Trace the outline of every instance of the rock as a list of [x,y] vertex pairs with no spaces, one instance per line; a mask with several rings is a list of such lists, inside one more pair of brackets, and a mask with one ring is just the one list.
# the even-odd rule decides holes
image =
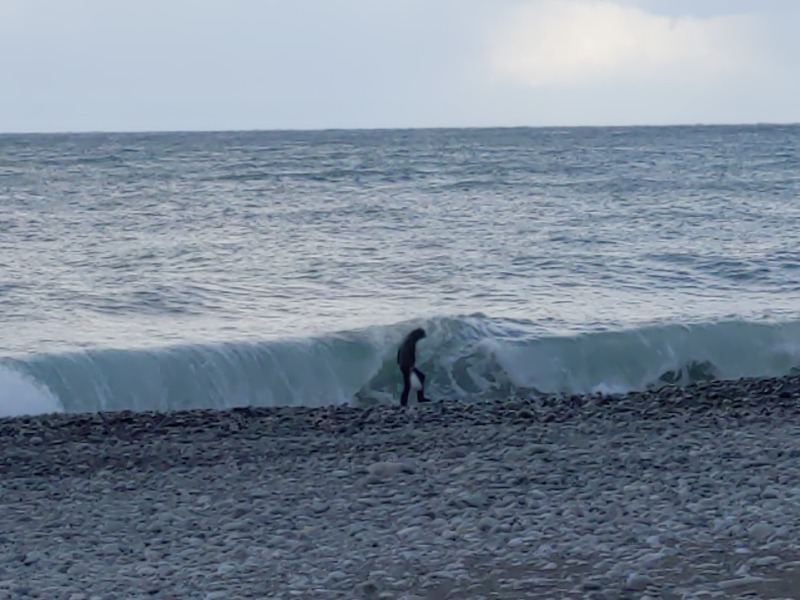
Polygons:
[[238,570],[238,567],[232,563],[227,562],[219,564],[216,570],[217,574],[224,575]]
[[412,474],[416,471],[411,465],[401,462],[384,462],[372,463],[368,468],[368,472],[373,475],[392,477],[400,473],[408,473]]
[[655,568],[658,564],[666,558],[667,554],[663,552],[653,552],[644,554],[637,559],[637,565],[642,568],[651,569]]
[[368,580],[361,583],[356,586],[356,592],[367,598],[371,598],[376,596],[378,592],[378,587],[376,583],[372,580]]
[[758,567],[770,566],[772,565],[779,564],[782,560],[777,556],[766,556],[762,557],[756,557],[750,560],[751,565]]
[[232,516],[233,519],[238,519],[243,517],[249,514],[250,512],[251,511],[243,507],[238,507],[233,511]]
[[453,541],[458,539],[461,537],[455,530],[451,529],[444,529],[441,533],[442,539]]
[[[800,442],[800,406],[776,406],[767,389],[747,401],[740,382],[719,389],[719,401],[697,406],[697,390],[676,388],[668,393],[678,401],[656,403],[652,391],[590,402],[578,397],[580,419],[552,399],[481,402],[468,410],[452,402],[452,411],[420,410],[418,419],[392,407],[324,409],[254,408],[235,413],[242,426],[233,432],[228,411],[188,411],[169,416],[164,428],[125,429],[127,435],[109,435],[92,416],[64,417],[90,424],[85,433],[61,424],[41,434],[46,443],[36,448],[27,442],[32,431],[14,434],[15,422],[0,422],[1,433],[19,441],[0,448],[4,510],[0,516],[0,563],[10,568],[0,579],[0,600],[23,600],[16,591],[23,581],[29,597],[68,597],[76,591],[96,600],[162,598],[248,598],[280,594],[281,598],[351,597],[355,600],[401,599],[409,591],[421,597],[482,598],[563,597],[636,600],[687,593],[723,598],[765,589],[750,574],[779,577],[793,570],[791,544],[800,534],[800,488],[796,485]],[[338,436],[337,427],[365,421],[357,434]],[[525,422],[514,415],[522,406],[536,413],[536,418]],[[147,422],[164,417],[132,415],[125,418]],[[40,561],[22,564],[34,550],[42,553]],[[711,581],[724,578],[730,589],[722,592]],[[717,407],[727,397],[734,407],[725,413]],[[363,486],[366,477],[385,484]],[[324,420],[327,430],[311,426]]]
[[765,542],[775,534],[775,529],[772,525],[762,522],[751,526],[748,532],[750,536],[759,542]]
[[729,590],[761,583],[766,580],[760,577],[748,576],[735,579],[725,580],[717,582],[717,586],[723,590]]
[[625,584],[625,589],[635,591],[643,591],[654,582],[652,578],[644,574],[633,573],[627,577]]
[[239,519],[226,522],[221,525],[221,530],[225,532],[244,532],[251,531],[254,525],[250,520]]
[[597,591],[602,590],[603,586],[601,582],[593,579],[587,579],[582,582],[581,586],[584,591]]
[[158,570],[152,566],[147,564],[144,564],[135,566],[135,571],[137,575],[145,577],[150,577],[154,576],[158,574]]
[[482,532],[486,533],[490,533],[494,531],[498,528],[498,520],[488,516],[481,518],[478,522],[478,527]]
[[464,492],[458,495],[457,499],[464,504],[470,507],[479,508],[486,506],[488,503],[488,498],[485,493],[478,491],[476,492]]
[[340,570],[334,570],[328,574],[326,579],[326,583],[336,582],[344,580],[348,577],[346,573]]
[[111,555],[118,554],[122,554],[122,549],[119,543],[115,542],[110,542],[102,545],[99,549],[103,554]]
[[422,526],[411,526],[402,529],[397,532],[397,536],[404,539],[418,537],[423,530]]
[[368,483],[379,483],[393,478],[401,474],[411,474],[415,473],[414,467],[405,463],[397,462],[378,462],[368,466],[368,477],[364,480]]

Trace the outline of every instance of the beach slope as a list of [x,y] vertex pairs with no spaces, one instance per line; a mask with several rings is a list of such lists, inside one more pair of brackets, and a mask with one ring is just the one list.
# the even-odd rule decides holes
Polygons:
[[93,599],[350,598],[713,598],[795,598],[800,591],[800,402],[800,377],[716,382],[629,395],[523,399],[472,404],[444,403],[410,408],[237,409],[228,411],[54,415],[0,420],[0,599],[37,598]]

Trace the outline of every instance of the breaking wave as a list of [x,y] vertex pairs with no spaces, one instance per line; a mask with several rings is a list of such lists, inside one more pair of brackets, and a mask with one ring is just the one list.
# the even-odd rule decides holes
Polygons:
[[244,406],[315,406],[346,403],[394,402],[398,399],[401,385],[394,354],[402,336],[415,326],[425,326],[429,336],[418,345],[418,364],[426,374],[427,395],[434,399],[470,399],[539,393],[554,394],[615,393],[652,388],[668,383],[687,384],[701,380],[787,375],[800,370],[800,321],[769,323],[732,321],[687,325],[673,324],[560,336],[537,336],[534,323],[476,315],[409,322],[307,338],[176,346],[146,349],[95,349],[63,353],[0,358],[0,416],[54,412],[89,412],[127,409],[164,411],[194,408],[226,408]]

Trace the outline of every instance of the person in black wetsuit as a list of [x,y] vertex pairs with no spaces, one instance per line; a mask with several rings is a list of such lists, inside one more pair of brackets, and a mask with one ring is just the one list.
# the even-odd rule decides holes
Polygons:
[[427,336],[423,328],[417,328],[405,337],[398,350],[397,357],[397,361],[403,376],[403,389],[400,402],[401,406],[406,406],[408,402],[408,397],[411,390],[412,376],[416,376],[419,382],[419,387],[417,390],[417,398],[418,402],[428,402],[424,395],[424,387],[425,375],[415,366],[416,358],[416,345],[419,340]]

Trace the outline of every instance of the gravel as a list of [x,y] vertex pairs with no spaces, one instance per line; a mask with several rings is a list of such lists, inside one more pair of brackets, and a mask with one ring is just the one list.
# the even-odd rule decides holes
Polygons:
[[46,598],[80,600],[160,598],[165,599],[289,598],[444,599],[590,598],[594,599],[797,598],[800,584],[800,377],[713,382],[620,396],[542,397],[464,404],[450,402],[412,407],[263,408],[165,413],[109,413],[0,419],[0,598]]

